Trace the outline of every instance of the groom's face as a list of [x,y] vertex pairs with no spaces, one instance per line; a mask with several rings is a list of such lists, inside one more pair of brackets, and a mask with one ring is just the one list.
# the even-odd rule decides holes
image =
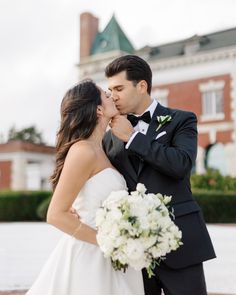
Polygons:
[[136,86],[132,81],[127,80],[125,71],[123,71],[113,76],[108,78],[108,87],[111,92],[111,95],[114,101],[117,108],[121,114],[136,113],[138,108],[140,104],[140,101],[142,98],[139,87],[139,82]]

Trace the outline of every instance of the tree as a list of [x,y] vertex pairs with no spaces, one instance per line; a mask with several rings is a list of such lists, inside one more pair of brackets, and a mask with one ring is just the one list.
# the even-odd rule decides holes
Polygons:
[[39,132],[35,126],[30,126],[26,128],[24,128],[20,130],[16,130],[15,126],[11,127],[8,133],[8,141],[13,140],[20,140],[29,142],[37,144],[44,144],[41,132]]

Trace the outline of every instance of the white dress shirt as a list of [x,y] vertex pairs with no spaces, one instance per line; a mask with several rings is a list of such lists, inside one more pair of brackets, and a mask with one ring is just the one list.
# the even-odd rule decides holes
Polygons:
[[[125,146],[126,149],[128,149],[131,143],[137,134],[137,133],[141,132],[141,133],[146,135],[149,125],[149,124],[141,120],[139,120],[137,125],[135,126],[134,127],[135,132],[134,132]],[[156,103],[158,102],[154,99],[150,106],[142,113],[149,111],[150,113],[151,119],[153,115],[158,103]],[[142,114],[141,115],[137,115],[137,117],[141,116]]]

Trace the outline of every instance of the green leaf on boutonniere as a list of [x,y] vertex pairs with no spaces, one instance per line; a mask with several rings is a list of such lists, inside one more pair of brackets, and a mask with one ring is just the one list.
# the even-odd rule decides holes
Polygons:
[[172,119],[173,118],[169,115],[165,115],[167,116],[157,116],[157,120],[159,124],[156,130],[157,131],[164,125],[168,122],[170,122]]

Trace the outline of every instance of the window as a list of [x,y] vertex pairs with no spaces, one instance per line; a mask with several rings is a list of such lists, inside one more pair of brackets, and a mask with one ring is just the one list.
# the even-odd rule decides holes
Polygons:
[[202,93],[202,120],[220,120],[224,119],[224,88],[223,90],[224,85],[224,81],[211,81],[203,85],[202,83],[200,86],[200,90]]
[[203,92],[202,96],[203,108],[202,112],[203,116],[217,116],[218,114],[222,114],[224,113],[223,104],[223,91],[221,90],[217,90],[219,91],[209,91]]
[[169,90],[167,89],[157,89],[153,91],[151,95],[152,98],[157,100],[157,102],[158,102],[162,105],[166,107],[168,106],[168,98]]

